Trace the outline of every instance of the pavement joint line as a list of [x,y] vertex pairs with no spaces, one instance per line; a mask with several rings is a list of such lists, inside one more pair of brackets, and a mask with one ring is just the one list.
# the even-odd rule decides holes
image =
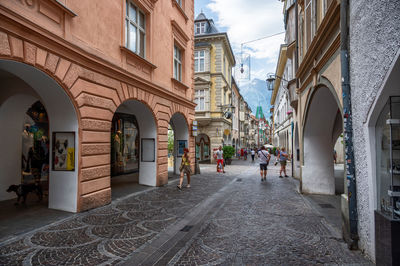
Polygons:
[[[193,228],[188,232],[184,232],[180,231],[183,226],[187,225],[196,220],[199,216],[203,218],[207,215],[209,211],[204,212],[204,209],[211,206],[211,210],[217,203],[217,198],[221,197],[220,193],[222,193],[229,187],[236,182],[238,178],[237,175],[233,179],[233,180],[209,197],[193,207],[193,209],[181,220],[173,224],[166,228],[163,232],[168,232],[167,234],[172,236],[162,244],[155,242],[159,239],[159,235],[154,239],[133,252],[128,256],[124,260],[120,265],[132,265],[130,262],[135,258],[136,253],[140,252],[149,253],[145,251],[150,247],[156,248],[159,250],[166,243],[171,240],[176,236],[179,238],[169,250],[181,239],[191,232]],[[154,260],[155,256],[158,251],[150,254],[144,261],[140,262],[140,264],[145,263],[143,264],[148,265],[149,260]],[[159,256],[155,263],[160,260],[168,251]],[[157,247],[154,247],[154,243],[157,243]],[[177,224],[181,225],[178,228]],[[241,173],[237,174],[240,175]]]

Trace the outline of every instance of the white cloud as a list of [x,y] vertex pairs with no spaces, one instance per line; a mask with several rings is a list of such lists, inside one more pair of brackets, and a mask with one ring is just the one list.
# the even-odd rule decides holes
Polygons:
[[266,93],[266,87],[265,80],[268,73],[274,73],[276,68],[280,46],[284,41],[284,34],[282,34],[269,38],[245,44],[243,47],[243,53],[251,55],[251,80],[249,80],[249,66],[244,59],[244,73],[240,75],[241,49],[241,44],[267,36],[282,32],[284,32],[283,12],[283,3],[279,0],[209,0],[207,8],[217,15],[217,17],[212,17],[219,29],[223,28],[227,30],[228,35],[237,60],[237,64],[235,76],[244,97],[253,108],[258,105],[262,105],[265,113],[268,110],[270,93]]
[[[229,38],[236,54],[240,54],[241,43],[243,43],[284,31],[283,22],[283,15],[282,11],[283,5],[279,0],[211,0],[207,7],[219,16],[216,21],[217,26],[227,28]],[[244,52],[249,53],[252,57],[257,59],[276,60],[279,49],[279,45],[284,42],[284,34],[273,37],[250,43],[244,45]]]

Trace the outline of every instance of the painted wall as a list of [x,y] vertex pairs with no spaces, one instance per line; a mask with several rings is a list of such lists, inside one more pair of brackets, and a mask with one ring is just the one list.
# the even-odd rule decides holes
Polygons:
[[[98,1],[94,4],[82,3],[74,0],[62,2],[78,16],[57,6],[54,2],[33,0],[31,1],[4,1],[3,12],[8,18],[0,27],[0,59],[19,61],[34,68],[44,72],[60,85],[68,96],[79,119],[79,127],[67,128],[61,123],[68,123],[70,119],[54,119],[54,130],[67,130],[76,132],[76,155],[78,183],[75,187],[68,187],[69,182],[76,180],[58,172],[63,189],[67,188],[75,203],[65,201],[65,204],[75,205],[74,210],[82,211],[107,204],[111,201],[110,176],[110,133],[112,117],[118,107],[125,101],[134,99],[145,103],[151,111],[155,120],[154,134],[157,146],[156,163],[151,166],[157,178],[145,183],[159,186],[168,183],[167,145],[169,121],[173,113],[179,112],[184,115],[189,124],[194,120],[193,81],[193,66],[193,1],[186,1],[182,12],[177,7],[174,1],[134,0],[137,5],[145,11],[148,25],[146,59],[140,58],[123,48],[124,16],[125,1]],[[172,80],[173,65],[172,57],[174,43],[184,49],[183,62],[183,83]],[[189,137],[190,156],[194,165],[194,137]],[[103,23],[98,20],[105,17],[109,18],[110,27]],[[65,106],[57,105],[60,110],[69,110]],[[106,46],[104,36],[110,36]],[[45,108],[50,108],[53,103],[49,103]],[[35,86],[43,86],[35,81]]]
[[352,95],[353,127],[357,185],[358,218],[359,220],[358,227],[360,240],[359,245],[373,260],[375,256],[374,217],[373,212],[376,208],[375,155],[375,136],[374,129],[377,117],[389,95],[399,95],[399,74],[400,24],[400,6],[398,1],[382,0],[372,0],[370,1],[350,1],[350,79]]

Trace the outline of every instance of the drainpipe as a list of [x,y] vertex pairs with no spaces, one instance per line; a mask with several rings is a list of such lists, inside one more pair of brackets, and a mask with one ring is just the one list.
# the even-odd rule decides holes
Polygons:
[[[299,80],[297,77],[297,73],[299,65],[299,45],[298,40],[299,42],[298,33],[299,35],[298,30],[299,25],[298,20],[298,1],[296,0],[295,5],[295,33],[296,37],[295,38],[296,42],[295,51],[295,71],[296,85],[296,89],[300,88],[299,87]],[[299,187],[299,191],[302,192],[302,181],[301,164],[300,167],[300,173],[299,178],[300,176]],[[299,110],[300,110],[298,106],[296,113],[298,114]],[[298,97],[298,104],[300,101],[300,97]],[[296,153],[297,155],[297,151],[296,149]]]
[[348,42],[348,0],[342,0],[340,5],[340,38],[341,42],[340,46],[341,58],[342,92],[343,106],[343,114],[345,150],[346,170],[346,175],[348,191],[349,220],[350,226],[350,239],[349,248],[353,250],[358,248],[358,216],[357,209],[356,186],[355,163],[354,158],[353,135],[352,121],[351,104],[351,94],[349,74],[349,65]]

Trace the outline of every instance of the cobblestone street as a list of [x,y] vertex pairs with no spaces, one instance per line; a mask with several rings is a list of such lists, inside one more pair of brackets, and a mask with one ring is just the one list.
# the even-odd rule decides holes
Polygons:
[[0,243],[0,265],[105,265],[114,264],[136,265],[140,264],[179,265],[219,264],[230,265],[309,265],[334,264],[369,265],[369,261],[358,252],[349,251],[337,233],[323,217],[311,207],[295,189],[295,182],[290,178],[278,179],[278,167],[272,167],[265,182],[261,182],[259,177],[257,163],[234,161],[232,166],[226,166],[226,174],[216,174],[214,166],[206,165],[202,167],[202,174],[193,177],[192,186],[181,191],[176,189],[176,181],[165,187],[153,188],[118,200],[107,206],[79,214],[50,225]]

